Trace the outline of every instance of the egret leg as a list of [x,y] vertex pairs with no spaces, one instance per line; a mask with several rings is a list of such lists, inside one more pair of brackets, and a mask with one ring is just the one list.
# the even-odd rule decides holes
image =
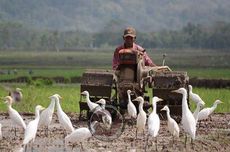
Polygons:
[[146,152],[148,145],[149,134],[148,134],[146,139],[145,146],[145,152]]
[[82,141],[81,143],[80,141],[82,152],[84,150],[83,147]]
[[28,143],[30,144],[31,148],[31,152],[33,152],[34,148],[33,147],[33,142]]
[[136,141],[137,139],[137,132],[138,128],[136,128]]
[[16,137],[16,127],[14,127],[14,132]]
[[46,136],[49,137],[48,130],[49,129],[48,126],[46,126],[45,131]]
[[25,152],[27,151],[27,146],[26,144],[24,150],[25,148]]
[[157,144],[157,137],[155,137],[156,139],[155,143],[156,141],[156,151],[158,151]]
[[67,134],[67,131],[65,129],[63,133],[63,138],[65,138]]
[[132,125],[135,126],[136,122],[136,118],[132,118]]
[[75,144],[72,144],[72,150],[70,151],[73,151],[73,148],[74,150],[77,145]]
[[143,137],[145,137],[145,130],[143,130]]
[[192,149],[194,149],[194,145],[192,137],[191,140]]
[[66,146],[67,148],[67,143],[64,143],[64,150],[62,151],[66,152],[67,151]]
[[212,121],[212,119],[210,115],[209,117],[209,121]]
[[184,145],[186,149],[187,136],[186,134],[185,137],[185,145]]
[[198,121],[197,122],[197,127],[199,130],[200,127],[200,123],[202,122]]
[[173,138],[172,140],[173,142],[173,146],[174,144],[174,136],[171,138]]

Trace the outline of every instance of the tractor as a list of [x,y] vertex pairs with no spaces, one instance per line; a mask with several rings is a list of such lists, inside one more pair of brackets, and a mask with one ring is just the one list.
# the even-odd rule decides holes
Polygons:
[[[119,52],[119,66],[115,71],[111,70],[91,69],[86,70],[83,74],[80,89],[81,92],[85,90],[89,92],[91,101],[95,102],[101,98],[105,98],[107,105],[111,105],[117,108],[121,114],[125,114],[127,107],[128,100],[127,95],[127,90],[131,90],[132,94],[131,98],[134,99],[139,96],[143,97],[145,101],[144,106],[143,105],[145,111],[152,107],[151,102],[151,97],[155,96],[159,97],[163,99],[163,101],[157,104],[157,113],[161,114],[162,118],[165,118],[165,113],[160,111],[160,110],[164,105],[168,105],[170,109],[172,115],[179,120],[182,114],[182,95],[180,94],[173,93],[170,91],[183,87],[188,90],[188,85],[189,77],[187,76],[187,72],[179,71],[172,71],[169,67],[164,65],[165,61],[165,54],[163,57],[163,65],[154,67],[145,66],[144,61],[142,55],[132,50],[128,49],[124,49]],[[83,101],[81,96],[79,104],[80,108],[80,120],[82,117],[83,111],[86,110],[88,117],[89,111],[87,104]],[[133,101],[137,109],[138,111],[138,103]]]

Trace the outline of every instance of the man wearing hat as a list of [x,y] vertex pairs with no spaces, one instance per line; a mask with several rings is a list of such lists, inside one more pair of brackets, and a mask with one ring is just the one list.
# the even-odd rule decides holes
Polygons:
[[149,57],[145,51],[145,49],[135,43],[136,36],[136,32],[134,28],[132,27],[127,27],[124,31],[124,33],[123,37],[124,43],[116,48],[114,54],[113,58],[113,62],[112,67],[113,65],[113,70],[116,70],[117,66],[118,68],[119,62],[119,51],[123,49],[133,49],[131,50],[136,51],[141,54],[142,54],[145,60],[145,65],[148,66],[156,66]]

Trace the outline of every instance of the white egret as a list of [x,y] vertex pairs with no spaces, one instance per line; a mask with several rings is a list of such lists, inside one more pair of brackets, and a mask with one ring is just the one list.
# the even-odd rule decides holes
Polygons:
[[198,114],[200,111],[200,110],[203,106],[203,104],[199,102],[197,103],[196,104],[196,108],[193,114],[193,115],[195,119],[197,125],[198,118]]
[[67,115],[62,109],[60,104],[60,100],[58,100],[62,98],[60,95],[56,94],[52,96],[55,98],[55,99],[57,107],[57,113],[59,122],[64,129],[68,132],[73,132],[74,130],[74,128],[71,122],[69,117]]
[[88,91],[84,91],[80,94],[86,96],[86,101],[88,106],[91,112],[92,111],[93,111],[97,109],[97,108],[101,108],[100,107],[98,104],[91,101],[90,100],[89,92]]
[[136,120],[137,115],[137,111],[135,106],[132,102],[131,100],[131,96],[130,93],[131,95],[131,90],[127,90],[128,100],[127,108],[129,116],[132,118],[135,118]]
[[2,136],[2,124],[0,122],[0,141],[3,137]]
[[180,130],[178,125],[176,121],[170,116],[170,110],[167,105],[165,106],[161,109],[161,111],[164,110],[166,111],[167,117],[167,124],[169,132],[172,134],[173,138],[173,144],[174,142],[174,137],[175,137],[179,138],[179,134]]
[[193,93],[192,91],[193,87],[191,85],[187,86],[189,87],[189,96],[191,99],[193,101],[197,104],[198,103],[202,104],[204,107],[205,103],[198,94]]
[[[182,94],[182,119],[181,121],[184,131],[189,134],[192,139],[191,142],[191,144],[194,139],[195,141],[196,131],[196,122],[194,117],[192,113],[189,109],[187,101],[187,92],[185,88],[180,88],[171,92],[174,92]],[[187,137],[186,135],[185,141],[185,145],[186,147]]]
[[[11,96],[7,96],[3,99],[5,99],[5,103],[7,103],[9,116],[11,120],[14,125],[18,125],[19,126],[24,128],[22,129],[26,129],[26,125],[24,121],[23,120],[23,119],[20,115],[16,110],[12,108],[12,104],[13,100]],[[15,137],[16,135],[16,126],[15,128]]]
[[102,120],[104,125],[105,123],[106,128],[110,129],[112,124],[112,119],[111,115],[109,111],[105,109],[106,101],[105,99],[101,99],[96,102],[97,103],[103,104],[101,106],[101,109],[97,110],[96,113],[96,114],[101,115],[102,115]]
[[[164,100],[160,98],[159,98],[155,96],[152,99],[152,103],[153,109],[151,113],[148,118],[148,133],[146,143],[145,150],[148,144],[148,140],[149,136],[151,136],[155,138],[156,138],[156,137],[158,134],[160,127],[160,120],[158,114],[156,113],[157,107],[157,102],[162,101]],[[157,138],[156,140],[156,152],[157,150]]]
[[146,119],[147,119],[145,111],[143,109],[144,100],[143,97],[140,96],[135,99],[134,100],[134,101],[138,101],[139,103],[139,112],[137,117],[136,128],[137,126],[136,133],[136,140],[137,138],[137,132],[139,131],[143,131],[143,135],[145,130]]
[[[35,139],[37,131],[38,123],[40,118],[40,114],[39,114],[41,110],[46,109],[40,105],[37,105],[35,108],[35,119],[29,122],[25,130],[24,138],[23,143],[23,147],[25,147],[31,140],[32,142],[32,144],[35,140]],[[26,147],[25,150],[26,152]]]
[[207,119],[209,116],[210,118],[210,116],[214,111],[217,107],[218,104],[223,103],[222,101],[218,100],[216,100],[213,105],[212,107],[202,109],[198,114],[198,121],[201,120]]
[[81,149],[83,149],[83,147],[82,142],[87,139],[91,137],[93,137],[91,136],[95,133],[95,129],[94,128],[97,122],[98,121],[93,121],[90,125],[91,132],[88,128],[85,127],[79,128],[75,130],[70,134],[65,137],[65,145],[69,143],[73,145],[74,148],[74,144],[78,143],[79,141],[81,145]]
[[52,96],[48,97],[51,99],[50,105],[44,110],[41,112],[38,126],[41,127],[45,126],[46,130],[46,135],[48,135],[49,126],[51,123],[54,111],[55,105],[55,98]]
[[102,99],[99,100],[95,102],[98,104],[99,102],[101,104],[101,108],[104,109],[105,109],[106,105],[106,100],[102,98]]

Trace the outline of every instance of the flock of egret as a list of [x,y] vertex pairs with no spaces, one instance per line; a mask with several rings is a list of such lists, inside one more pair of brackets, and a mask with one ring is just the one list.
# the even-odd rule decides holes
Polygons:
[[[211,108],[205,108],[201,110],[201,109],[205,104],[205,102],[201,99],[199,95],[192,92],[192,87],[193,86],[189,85],[189,97],[195,102],[197,107],[193,114],[189,109],[187,100],[188,96],[187,91],[185,88],[180,88],[171,92],[173,92],[182,94],[182,117],[181,121],[182,127],[185,133],[185,145],[186,147],[187,137],[188,134],[191,138],[191,142],[192,144],[196,137],[197,121],[200,120],[207,119],[213,112],[217,106],[217,104],[222,103],[220,100],[216,100]],[[148,146],[148,142],[149,136],[150,136],[156,139],[156,151],[157,149],[157,137],[160,127],[160,120],[158,115],[156,112],[157,102],[159,102],[163,100],[159,98],[155,96],[155,97],[152,98],[152,103],[153,109],[151,113],[147,119],[147,115],[143,109],[143,106],[144,100],[142,97],[138,97],[134,100],[139,102],[139,112],[136,119],[136,139],[137,137],[137,132],[140,131],[145,132],[145,128],[146,122],[148,122],[147,124],[148,128],[148,132],[145,147],[145,151]],[[174,141],[174,137],[179,137],[180,128],[176,121],[170,116],[170,112],[169,108],[166,104],[161,110],[165,110],[167,115],[167,124],[169,132],[172,134],[173,138],[173,143]],[[129,90],[127,91],[128,97],[128,104],[127,109],[129,114],[131,118],[135,118],[136,116],[136,109],[132,102],[131,101],[130,95],[131,91]]]
[[[34,143],[37,132],[37,129],[40,128],[45,127],[46,131],[46,135],[48,135],[49,126],[50,126],[53,116],[55,105],[56,104],[58,120],[61,125],[66,132],[67,134],[65,137],[65,144],[71,143],[74,144],[78,142],[80,142],[92,136],[92,132],[95,132],[93,128],[97,122],[97,121],[92,122],[91,124],[91,133],[89,129],[90,128],[84,128],[86,127],[76,129],[74,128],[70,119],[67,114],[63,111],[60,104],[60,99],[62,98],[59,94],[55,94],[49,97],[51,101],[49,106],[46,109],[40,105],[37,105],[35,109],[35,119],[31,121],[26,125],[26,124],[21,116],[16,110],[12,108],[12,105],[15,100],[10,96],[5,96],[4,100],[7,105],[8,109],[8,113],[13,125],[14,127],[15,125],[15,137],[16,135],[16,126],[18,126],[24,129],[25,130],[23,144],[22,142],[22,146],[26,151],[27,145],[29,142]],[[112,118],[110,114],[105,108],[106,101],[103,99],[101,99],[97,102],[103,105],[100,106],[99,104],[91,102],[89,99],[89,95],[88,91],[81,92],[83,93],[81,94],[86,95],[87,102],[90,109],[101,113],[98,114],[103,114],[102,117],[103,122],[111,127],[112,122]],[[0,123],[0,139],[2,139],[2,134],[1,129],[2,125]],[[41,113],[39,112],[42,111]]]
[[[5,103],[7,104],[9,116],[13,124],[22,128],[25,130],[23,143],[23,147],[26,148],[26,145],[31,142],[34,143],[38,128],[45,127],[46,131],[46,135],[48,136],[49,127],[51,123],[56,103],[57,114],[59,122],[63,128],[66,132],[65,137],[65,144],[71,143],[73,145],[79,142],[81,143],[81,147],[83,147],[81,142],[91,137],[95,131],[94,126],[99,122],[93,121],[90,125],[91,128],[84,127],[75,129],[72,124],[70,119],[67,115],[62,109],[60,103],[61,95],[55,94],[49,97],[51,101],[49,106],[46,109],[39,105],[36,106],[35,111],[35,119],[31,121],[26,125],[23,119],[20,115],[16,110],[11,107],[15,99],[10,96],[6,96],[4,99]],[[145,145],[145,150],[148,146],[149,137],[153,137],[156,142],[156,151],[157,149],[157,139],[158,133],[160,129],[160,120],[158,115],[156,111],[157,106],[157,102],[161,102],[163,99],[158,98],[156,96],[152,98],[152,103],[153,109],[149,117],[143,109],[144,99],[140,96],[133,100],[140,102],[139,103],[139,112],[137,115],[137,110],[135,106],[131,100],[131,91],[127,89],[128,100],[127,111],[130,117],[136,120],[136,140],[138,132],[142,132],[145,136],[145,128],[147,123],[148,132]],[[191,141],[195,140],[196,134],[196,125],[199,120],[207,119],[215,109],[219,103],[223,103],[217,99],[211,108],[207,108],[201,109],[205,104],[203,100],[196,94],[192,93],[192,86],[189,86],[189,97],[196,103],[197,107],[193,114],[188,107],[187,97],[188,98],[187,90],[184,88],[180,88],[177,90],[171,91],[173,92],[182,94],[182,117],[181,122],[184,132],[190,136],[192,140]],[[90,110],[102,116],[102,120],[105,125],[111,128],[112,123],[112,118],[109,112],[105,109],[106,101],[103,99],[98,100],[100,101],[94,102],[90,101],[89,95],[89,91],[84,91],[80,94],[86,96],[86,101]],[[172,134],[174,143],[174,137],[178,138],[180,130],[178,125],[176,121],[170,116],[170,112],[169,108],[166,104],[161,110],[165,110],[167,115],[167,124],[169,132]],[[0,123],[0,141],[2,138],[2,134],[1,129],[2,125]],[[187,136],[186,134],[185,143],[186,147]],[[16,134],[16,127],[15,129],[15,136]]]

